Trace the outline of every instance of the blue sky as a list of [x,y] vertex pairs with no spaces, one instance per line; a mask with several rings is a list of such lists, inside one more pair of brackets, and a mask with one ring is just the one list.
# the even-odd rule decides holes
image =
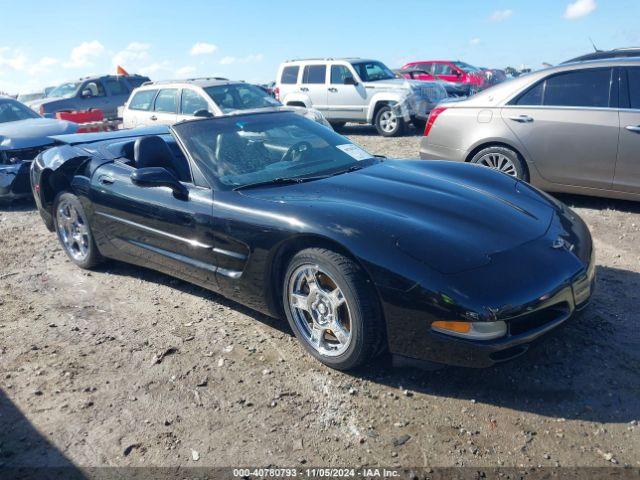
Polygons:
[[89,74],[115,72],[115,65],[120,64],[131,73],[140,72],[156,79],[211,75],[220,75],[253,82],[265,82],[273,79],[279,63],[287,58],[329,56],[356,56],[380,59],[391,67],[398,67],[410,60],[443,58],[458,59],[483,67],[528,66],[538,69],[543,62],[556,63],[591,50],[589,36],[602,49],[640,44],[640,0],[403,0],[239,0],[129,1],[111,0],[107,2],[0,0],[3,21],[0,36],[0,90],[13,93],[36,89]]

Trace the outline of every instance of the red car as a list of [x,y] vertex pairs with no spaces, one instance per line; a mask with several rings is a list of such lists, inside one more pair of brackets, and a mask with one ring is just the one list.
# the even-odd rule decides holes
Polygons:
[[408,63],[401,68],[402,71],[420,70],[420,73],[415,73],[411,76],[418,80],[431,80],[438,79],[458,84],[462,84],[469,87],[467,94],[472,94],[489,86],[487,80],[487,78],[483,71],[466,63],[459,61],[438,60],[436,61],[419,61]]

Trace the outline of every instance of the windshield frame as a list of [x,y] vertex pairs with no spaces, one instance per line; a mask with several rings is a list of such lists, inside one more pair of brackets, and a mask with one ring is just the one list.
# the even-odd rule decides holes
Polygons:
[[[244,119],[249,119],[258,115],[263,116],[289,116],[293,119],[308,122],[326,130],[328,136],[335,135],[344,139],[344,144],[350,144],[362,148],[347,138],[315,122],[293,112],[285,111],[254,112],[244,114],[237,114],[227,115],[210,118],[203,118],[183,121],[171,126],[170,131],[172,135],[188,160],[202,173],[214,191],[229,191],[240,190],[255,182],[248,182],[244,184],[231,184],[222,182],[214,172],[208,162],[203,162],[193,156],[187,144],[183,140],[180,130],[187,129],[189,125],[195,124],[200,125],[213,124],[224,119],[232,119],[240,122]],[[382,162],[382,158],[371,154],[369,158],[361,160],[355,160],[349,164],[336,169],[320,170],[290,177],[292,179],[300,179],[301,183],[306,180],[327,177],[342,173],[354,165],[365,167]],[[281,175],[274,175],[273,180],[278,180]]]

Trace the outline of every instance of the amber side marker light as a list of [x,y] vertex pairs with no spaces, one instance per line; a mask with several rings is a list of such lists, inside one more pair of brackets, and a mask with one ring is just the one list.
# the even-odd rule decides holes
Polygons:
[[443,321],[436,321],[431,324],[431,328],[435,331],[445,334],[457,337],[478,340],[489,340],[499,338],[505,336],[507,332],[507,327],[506,323],[502,321],[488,322]]

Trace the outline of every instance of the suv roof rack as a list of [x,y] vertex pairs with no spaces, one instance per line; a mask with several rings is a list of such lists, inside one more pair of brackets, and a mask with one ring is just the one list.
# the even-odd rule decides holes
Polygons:
[[318,57],[314,58],[299,58],[289,59],[284,62],[288,62],[303,61],[322,61],[345,60],[352,60],[359,59],[362,57]]
[[174,83],[178,83],[182,82],[183,83],[199,81],[204,80],[229,81],[229,79],[224,77],[196,77],[192,78],[173,80],[166,80],[152,81],[144,82],[141,86],[154,85],[158,85]]

